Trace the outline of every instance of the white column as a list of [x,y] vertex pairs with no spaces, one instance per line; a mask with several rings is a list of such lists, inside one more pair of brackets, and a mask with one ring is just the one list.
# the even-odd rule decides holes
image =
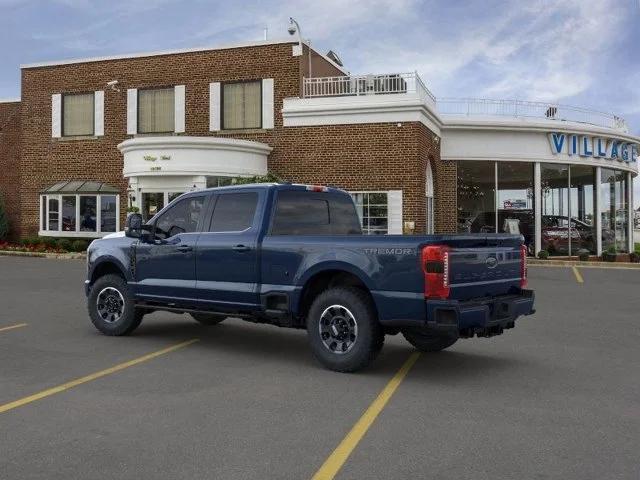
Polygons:
[[596,252],[598,256],[602,256],[602,235],[601,202],[601,167],[596,167],[596,179],[594,187],[596,195],[595,208],[596,236]]
[[541,241],[542,207],[541,176],[541,166],[539,162],[534,163],[534,214],[535,236],[535,250],[534,255],[537,256],[537,254],[542,248]]

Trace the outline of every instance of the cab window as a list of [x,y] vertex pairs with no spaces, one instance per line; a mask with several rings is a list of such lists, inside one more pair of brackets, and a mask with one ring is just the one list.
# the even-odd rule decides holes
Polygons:
[[254,192],[244,192],[242,193],[230,193],[220,194],[216,202],[211,223],[209,230],[211,232],[240,232],[249,229],[253,224],[258,202],[258,194]]
[[167,211],[160,215],[155,226],[155,233],[158,238],[166,239],[182,233],[191,233],[197,231],[198,223],[202,215],[205,198],[204,196],[197,196],[183,199],[171,206]]

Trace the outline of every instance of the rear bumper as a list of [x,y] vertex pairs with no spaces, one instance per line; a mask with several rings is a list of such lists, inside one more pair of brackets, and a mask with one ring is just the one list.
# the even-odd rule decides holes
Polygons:
[[392,320],[383,322],[384,326],[400,328],[408,327],[424,329],[430,331],[440,331],[444,333],[457,333],[460,337],[485,336],[492,336],[502,333],[504,329],[513,328],[516,319],[521,316],[536,313],[533,307],[535,296],[533,290],[523,290],[518,294],[506,295],[461,302],[456,300],[426,300],[426,319],[405,320],[397,321]]

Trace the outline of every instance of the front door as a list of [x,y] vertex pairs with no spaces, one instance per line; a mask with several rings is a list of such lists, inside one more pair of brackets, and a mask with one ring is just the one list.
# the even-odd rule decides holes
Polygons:
[[151,301],[182,303],[192,301],[196,293],[195,260],[196,247],[202,226],[207,197],[203,195],[193,195],[185,198],[170,206],[155,219],[153,238],[146,242],[139,242],[136,247],[136,263],[135,267],[136,293],[140,298]]
[[258,233],[260,229],[260,215],[264,192],[256,191],[244,191],[217,194],[210,224],[206,226],[198,242],[196,260],[198,296],[212,308],[229,309],[255,309],[259,305],[258,280]]

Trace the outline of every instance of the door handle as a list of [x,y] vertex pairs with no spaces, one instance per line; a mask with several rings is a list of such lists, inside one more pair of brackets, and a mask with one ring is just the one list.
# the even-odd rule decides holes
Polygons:
[[243,245],[240,244],[233,247],[231,248],[235,251],[238,252],[245,252],[250,250],[250,247]]
[[194,249],[190,246],[186,245],[181,245],[176,248],[179,252],[187,253],[192,251]]

